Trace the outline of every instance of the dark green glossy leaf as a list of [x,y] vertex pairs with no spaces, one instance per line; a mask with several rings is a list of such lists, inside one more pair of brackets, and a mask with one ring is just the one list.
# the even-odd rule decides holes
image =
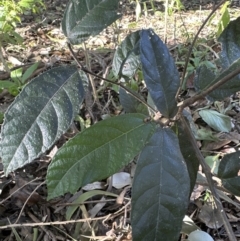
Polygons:
[[[222,46],[222,51],[220,54],[220,63],[222,70],[221,74],[216,77],[214,76],[215,74],[211,72],[211,70],[203,66],[199,69],[197,74],[197,78],[195,78],[195,86],[199,90],[207,89],[208,88],[230,73],[234,70],[240,67],[240,28],[239,30],[240,22],[240,18],[239,18],[229,23],[218,39]],[[231,95],[240,90],[240,74],[239,74],[223,85],[209,94],[208,97],[211,100],[220,100]]]
[[188,204],[190,184],[187,168],[182,156],[179,146],[177,137],[172,130],[166,128],[162,129],[159,128],[151,138],[140,154],[138,161],[133,183],[132,192],[132,213],[131,222],[133,229],[133,240],[139,240],[143,241],[156,240],[160,241],[171,240],[177,240],[182,227],[182,223]]
[[223,69],[227,69],[233,62],[240,58],[240,27],[239,29],[240,23],[240,17],[235,20],[230,22],[220,36],[218,40],[222,45],[222,51],[220,54],[221,64]]
[[[187,166],[188,172],[190,179],[190,193],[192,192],[196,182],[197,174],[199,167],[199,162],[195,152],[193,146],[191,142],[187,137],[186,139],[186,134],[182,125],[181,122],[178,121],[176,127],[176,133],[178,137],[179,141],[179,145],[183,156]],[[186,119],[187,125],[188,123]]]
[[139,42],[140,38],[140,31],[136,31],[136,32],[130,34],[125,38],[117,49],[114,55],[112,69],[115,76],[122,76],[131,77],[134,75],[140,64]]
[[[125,90],[121,88],[119,90],[119,96],[120,102],[124,109],[126,113],[141,113],[146,115],[148,114],[148,110],[146,106],[144,105],[134,97]],[[135,92],[134,92],[139,98],[143,98]]]
[[133,159],[145,145],[151,136],[155,128],[155,124],[150,122],[146,123],[144,121],[145,115],[139,114],[127,114],[107,119],[100,122],[85,130],[77,135],[62,147],[56,154],[49,167],[47,175],[48,197],[50,199],[68,192],[74,193],[82,186],[92,182],[106,178],[118,171]]
[[[233,78],[229,81],[222,85],[218,88],[210,93],[209,95],[212,99],[217,100],[221,100],[224,98],[228,97],[233,94],[240,90],[240,74],[239,74]],[[240,58],[234,62],[225,70],[218,76],[212,81],[209,82],[209,85],[211,85],[217,82],[227,75],[234,71],[235,70],[240,67]]]
[[240,196],[240,178],[239,174],[240,166],[240,151],[237,151],[237,152],[225,155],[221,161],[218,168],[218,177],[221,178],[223,186],[235,195]]
[[70,0],[66,8],[62,22],[62,26],[63,32],[70,42],[72,44],[80,44],[86,40],[91,36],[94,36],[98,34],[108,26],[121,17],[117,12],[118,6],[118,0]]
[[211,86],[210,85],[210,82],[216,78],[216,76],[213,71],[212,71],[205,65],[203,65],[197,69],[195,78],[194,79],[194,87],[195,87],[197,91],[201,91],[207,87]]
[[145,81],[150,94],[158,110],[166,117],[173,117],[176,113],[177,109],[177,105],[175,100],[175,96],[179,87],[180,80],[178,72],[174,62],[166,46],[156,34],[150,29],[148,30],[142,30],[140,44],[140,56],[144,78]]
[[34,79],[25,87],[6,112],[1,135],[1,155],[6,175],[10,172],[30,162],[49,149],[60,136],[67,131],[79,109],[79,106],[83,100],[84,92],[82,84],[76,66],[66,66],[52,69]]
[[[197,75],[197,76],[194,81],[195,81],[195,87],[197,87],[197,89],[203,90],[208,88],[219,81],[224,77],[231,73],[233,71],[240,67],[240,57],[239,59],[232,63],[229,68],[225,70],[216,77],[215,78],[215,74],[211,72],[212,71],[206,68],[208,67],[202,67],[198,70]],[[230,80],[213,91],[207,97],[211,100],[220,100],[233,94],[240,90],[240,74]]]

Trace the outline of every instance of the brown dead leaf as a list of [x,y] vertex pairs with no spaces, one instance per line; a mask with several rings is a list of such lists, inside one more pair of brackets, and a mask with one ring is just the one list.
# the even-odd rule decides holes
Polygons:
[[201,221],[205,223],[208,227],[213,229],[217,229],[221,227],[222,227],[223,223],[222,219],[219,215],[219,213],[215,206],[214,207],[213,203],[208,203],[206,202],[201,209],[199,216],[198,216]]
[[[32,193],[33,187],[32,189],[30,185],[26,185],[28,182],[24,180],[24,179],[18,176],[16,179],[16,185],[10,190],[10,194],[16,202],[16,203],[19,207],[23,207],[22,206],[27,200],[29,198],[27,205],[31,206],[44,201],[44,199],[36,192]],[[31,196],[30,198],[28,197]]]
[[220,140],[216,142],[212,142],[206,143],[202,149],[202,150],[207,151],[211,151],[219,149],[224,146],[230,143],[232,141],[228,140]]
[[191,195],[190,200],[192,201],[196,200],[201,196],[202,192],[206,190],[206,187],[197,184],[197,186],[196,184]]

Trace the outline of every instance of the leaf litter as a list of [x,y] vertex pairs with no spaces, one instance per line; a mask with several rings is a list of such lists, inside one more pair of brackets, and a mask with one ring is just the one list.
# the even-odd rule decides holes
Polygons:
[[[9,177],[1,176],[1,197],[0,220],[1,226],[17,222],[23,224],[31,224],[38,223],[38,240],[65,240],[70,237],[78,239],[81,234],[87,240],[117,240],[128,241],[132,240],[129,220],[131,191],[117,182],[118,189],[114,187],[114,182],[105,180],[92,186],[92,190],[100,189],[99,184],[104,190],[120,196],[121,202],[117,202],[115,198],[104,197],[96,195],[78,205],[77,211],[73,213],[72,220],[84,219],[90,216],[97,221],[78,223],[67,223],[66,218],[66,209],[77,204],[73,202],[86,191],[81,190],[74,195],[68,194],[50,201],[46,201],[47,192],[45,184],[39,185],[44,181],[48,165],[52,158],[52,154],[77,132],[89,123],[97,122],[105,115],[118,115],[122,110],[117,96],[110,87],[97,80],[96,84],[100,94],[101,102],[101,108],[93,104],[89,95],[89,104],[85,103],[80,114],[83,122],[76,122],[68,133],[62,136],[50,151],[36,160],[35,162],[20,169]],[[46,69],[65,64],[73,63],[72,57],[66,47],[66,41],[59,28],[63,12],[67,4],[66,0],[46,1],[47,11],[37,16],[29,15],[22,16],[22,23],[18,26],[17,31],[24,39],[25,48],[18,46],[6,46],[5,51],[13,68],[20,63],[26,65],[30,63],[41,62],[33,76],[37,76]],[[98,36],[90,39],[86,44],[89,49],[88,53],[90,57],[89,64],[93,72],[102,73],[106,76],[110,76],[109,72],[114,50],[119,39],[123,40],[128,33],[150,26],[163,38],[164,34],[164,25],[162,9],[162,2],[156,1],[156,7],[158,11],[154,14],[151,10],[144,12],[136,22],[135,5],[129,1],[123,1],[122,10],[124,16],[117,24],[117,28],[111,25]],[[212,7],[211,1],[204,1],[201,5],[196,1],[183,1],[187,11],[177,12],[170,16],[167,22],[167,44],[176,62],[184,61],[189,44],[192,38]],[[213,136],[219,141],[212,141],[200,139],[199,144],[206,156],[219,154],[220,158],[226,153],[233,153],[239,144],[240,137],[239,114],[239,92],[231,97],[224,100],[222,104],[226,112],[222,113],[220,109],[215,106],[209,106],[210,110],[216,111],[230,117],[234,126],[229,133],[219,133],[211,129],[199,116],[193,121],[197,129],[206,128],[207,131],[211,130]],[[192,203],[195,209],[189,213],[201,229],[210,233],[212,237],[225,237],[225,231],[219,223],[219,218],[213,213],[215,209],[205,208],[207,201],[207,187],[203,180],[198,180],[197,185],[204,188],[194,189]],[[193,58],[202,58],[198,53],[208,50],[203,58],[209,61],[215,60],[216,55],[222,50],[213,38],[208,38],[211,32],[216,30],[208,25],[202,32],[197,46],[195,50]],[[239,230],[239,198],[227,194],[219,187],[224,206],[232,225]],[[14,99],[6,90],[0,93],[0,109],[3,113]],[[33,227],[17,227],[16,232],[27,240],[33,240]],[[187,98],[191,91],[195,92],[191,83],[195,73],[190,69],[187,82],[188,94],[183,97]],[[195,113],[198,109],[206,106],[206,101],[202,100],[191,106],[191,113]],[[135,167],[134,162],[124,168],[120,173],[127,173],[133,175]],[[61,230],[52,226],[40,227],[43,222],[61,222]],[[80,49],[74,49],[80,61],[85,61],[85,53]],[[11,236],[11,229],[6,229],[6,232],[0,234],[0,241]],[[4,80],[10,77],[4,72],[0,70],[0,79]],[[230,12],[234,15],[237,9],[231,7]],[[233,6],[239,7],[237,1],[232,1]],[[129,185],[129,180],[127,179],[122,185]],[[178,64],[180,74],[182,66]]]

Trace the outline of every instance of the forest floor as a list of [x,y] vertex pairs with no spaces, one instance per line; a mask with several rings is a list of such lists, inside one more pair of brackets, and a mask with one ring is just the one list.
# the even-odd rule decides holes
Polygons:
[[[71,220],[82,219],[91,214],[91,217],[100,219],[92,222],[78,223],[68,221],[66,215],[73,203],[82,193],[95,188],[91,185],[73,195],[68,194],[64,196],[47,201],[47,190],[44,182],[48,165],[54,152],[74,134],[69,132],[44,156],[7,177],[4,176],[2,164],[0,166],[1,175],[0,180],[1,191],[0,198],[0,226],[17,223],[26,225],[14,229],[10,228],[0,231],[0,240],[17,240],[16,233],[25,241],[39,240],[105,240],[128,241],[132,240],[129,222],[130,211],[129,209],[130,189],[110,187],[106,188],[107,180],[95,183],[97,189],[102,189],[126,197],[117,203],[115,199],[106,199],[98,195],[87,201],[71,215]],[[83,46],[74,47],[78,58],[83,63],[90,67],[92,72],[105,76],[111,76],[111,65],[114,52],[119,43],[130,33],[145,28],[152,28],[167,45],[175,60],[181,76],[188,49],[193,39],[201,25],[211,11],[214,3],[205,0],[183,1],[185,9],[178,11],[174,8],[172,14],[165,17],[163,4],[159,1],[154,1],[155,8],[154,12],[149,2],[147,11],[142,10],[141,16],[136,21],[135,2],[124,0],[120,9],[123,17],[114,24],[103,31],[100,35],[93,37]],[[22,23],[18,26],[17,31],[24,39],[24,46],[9,45],[5,46],[5,56],[11,68],[21,65],[27,66],[36,62],[41,62],[35,74],[37,76],[46,70],[57,66],[75,63],[66,44],[66,40],[60,29],[61,20],[68,1],[64,0],[45,0],[47,9],[36,15],[30,13],[22,16]],[[205,208],[207,203],[205,199],[209,194],[206,180],[199,180],[191,197],[188,214],[201,229],[207,232],[216,240],[228,240],[223,224],[216,221],[219,219],[213,209]],[[188,77],[186,81],[186,89],[184,99],[196,93],[193,87],[194,70],[196,62],[207,61],[215,61],[222,47],[217,43],[216,36],[217,27],[221,15],[219,9],[214,19],[203,30],[200,34],[191,57],[192,69],[188,68]],[[81,116],[86,126],[95,123],[109,115],[118,115],[122,110],[117,94],[112,86],[105,85],[102,81],[95,79],[96,87],[99,91],[99,99],[102,106],[94,105],[91,110],[85,105],[81,111]],[[240,240],[240,198],[222,193],[223,205],[238,240]],[[240,136],[238,130],[234,130],[220,143],[209,142],[204,148],[209,152],[228,153],[240,144]],[[0,110],[3,114],[14,98],[7,90],[0,92]],[[240,1],[234,1],[234,5],[229,8],[231,19],[235,19],[240,16]],[[197,108],[205,106],[207,101],[203,100],[191,109],[197,125],[202,125],[197,115],[193,113]],[[121,173],[130,173],[135,168],[132,164],[121,170]],[[2,70],[0,64],[0,79],[5,80],[10,77]],[[234,115],[229,114],[237,123],[240,119],[238,114]],[[43,226],[44,222],[57,223],[49,226]],[[228,99],[221,105],[230,105]],[[199,140],[199,146],[203,147],[203,143]],[[208,205],[212,201],[211,196],[208,200]],[[38,186],[37,192],[32,191]],[[183,236],[178,240],[185,240]],[[86,54],[89,59],[86,63]]]

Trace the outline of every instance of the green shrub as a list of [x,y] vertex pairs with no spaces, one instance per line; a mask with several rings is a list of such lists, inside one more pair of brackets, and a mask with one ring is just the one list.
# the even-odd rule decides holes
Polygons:
[[[175,98],[181,85],[179,74],[172,58],[166,46],[151,28],[129,34],[116,51],[113,62],[112,71],[118,79],[123,78],[127,83],[140,67],[148,90],[148,105],[139,94],[119,82],[109,81],[113,84],[120,85],[119,91],[121,104],[128,113],[103,120],[79,133],[59,149],[49,166],[46,179],[48,191],[48,200],[69,192],[73,194],[80,188],[89,183],[106,178],[118,171],[132,161],[135,156],[139,155],[132,187],[132,195],[131,222],[133,233],[133,240],[177,240],[182,227],[182,222],[188,206],[189,196],[195,185],[199,162],[206,167],[190,128],[191,114],[182,110],[200,98],[205,97],[212,101],[221,100],[240,90],[240,36],[239,32],[240,18],[230,23],[220,36],[219,40],[222,44],[222,51],[220,55],[221,69],[220,73],[213,72],[204,65],[199,68],[195,82],[198,93],[194,96],[182,102]],[[83,67],[79,69],[74,65],[54,68],[38,76],[25,86],[5,114],[1,135],[1,157],[6,175],[32,161],[51,148],[54,144],[69,128],[78,112],[80,106],[84,99],[84,93],[83,80],[87,79],[88,70]],[[118,0],[95,1],[83,0],[71,0],[66,8],[62,23],[62,29],[69,42],[69,47],[83,43],[92,35],[96,35],[121,16],[117,14]],[[219,166],[217,177],[222,179],[224,187],[234,194],[239,196],[239,151],[232,154],[225,155]],[[231,127],[231,120],[227,116],[209,110],[205,110],[200,113],[205,122],[218,131],[229,131]],[[160,112],[164,118],[148,118],[148,109],[152,113]]]
[[44,6],[42,0],[21,0],[17,2],[14,0],[0,0],[0,59],[3,63],[6,70],[9,71],[7,64],[3,58],[2,47],[6,45],[7,44],[21,44],[23,41],[22,37],[15,31],[16,25],[21,22],[21,15],[24,11],[29,10],[33,11],[33,13],[36,13],[40,11]]

